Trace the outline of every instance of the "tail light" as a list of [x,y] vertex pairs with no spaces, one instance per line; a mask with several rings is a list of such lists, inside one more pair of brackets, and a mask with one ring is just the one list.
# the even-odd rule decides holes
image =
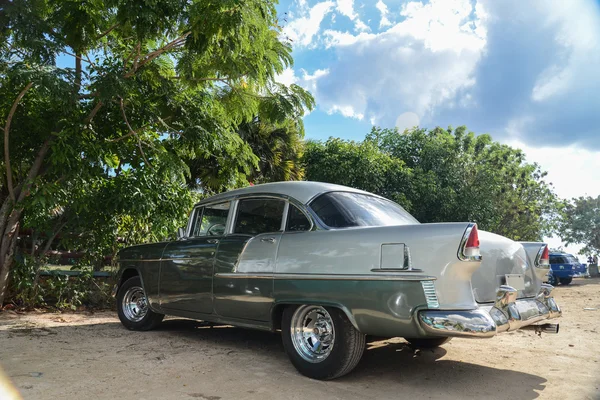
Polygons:
[[470,224],[466,230],[461,243],[461,247],[459,251],[459,259],[466,261],[479,261],[482,259],[479,246],[480,244],[478,236],[477,224]]
[[550,265],[549,256],[549,252],[548,247],[549,246],[545,245],[544,246],[540,251],[537,262],[538,267],[539,266],[548,266]]

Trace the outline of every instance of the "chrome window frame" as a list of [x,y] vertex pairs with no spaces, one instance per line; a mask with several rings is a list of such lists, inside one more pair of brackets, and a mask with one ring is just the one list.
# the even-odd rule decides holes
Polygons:
[[227,218],[225,225],[225,230],[223,236],[228,233],[228,226],[231,216],[234,204],[232,199],[226,199],[217,201],[198,204],[193,209],[187,225],[186,232],[186,237],[183,239],[191,239],[209,237],[207,236],[193,236],[192,231],[197,220],[197,213],[200,208],[203,212],[205,207],[208,207],[220,204],[230,203],[229,210]]
[[340,190],[336,190],[332,191],[325,191],[318,194],[312,197],[306,204],[306,208],[310,210],[316,221],[318,221],[321,226],[328,230],[342,230],[362,228],[369,227],[377,227],[375,226],[365,226],[341,227],[332,227],[324,223],[322,220],[312,208],[311,203],[320,197],[327,194],[336,193],[345,193],[361,195],[371,197],[388,202],[400,208],[416,221],[415,223],[405,225],[420,225],[421,223],[405,209],[399,204],[393,201],[381,196],[369,193],[363,193],[350,191]]
[[[283,232],[286,233],[299,233],[312,231],[315,226],[313,220],[309,215],[303,208],[304,207],[300,207],[296,204],[294,202],[288,201],[288,207],[286,211],[285,218],[284,217],[285,221]],[[309,229],[301,231],[289,231],[287,230],[287,226],[289,215],[288,216],[289,210],[289,206],[290,204],[301,212],[309,222],[311,224],[310,225]]]
[[[244,235],[254,237],[262,234],[275,233],[283,233],[285,228],[287,205],[287,198],[281,196],[265,194],[266,195],[258,194],[253,194],[249,195],[242,195],[235,198],[235,212],[232,217],[232,220],[229,231],[226,231],[227,234],[238,235]],[[259,200],[262,199],[266,199],[282,201],[284,202],[284,207],[279,231],[269,232],[264,232],[254,235],[247,234],[243,233],[237,233],[234,231],[238,216],[237,215],[238,210],[239,202],[245,200]]]
[[[265,193],[258,193],[242,194],[220,199],[212,202],[210,198],[196,204],[191,215],[199,208],[216,204],[231,202],[231,206],[224,236],[234,234],[234,230],[238,207],[239,200],[267,198],[282,200],[286,203],[282,220],[282,224],[281,233],[299,233],[308,231],[290,232],[286,232],[287,222],[287,211],[290,203],[301,211],[306,217],[311,225],[309,231],[315,230],[323,225],[318,218],[310,208],[310,207],[294,198],[287,195],[275,193],[263,192]],[[191,217],[186,230],[187,238],[191,233],[192,217]],[[329,193],[323,192],[319,194]],[[316,195],[313,199],[317,197]]]

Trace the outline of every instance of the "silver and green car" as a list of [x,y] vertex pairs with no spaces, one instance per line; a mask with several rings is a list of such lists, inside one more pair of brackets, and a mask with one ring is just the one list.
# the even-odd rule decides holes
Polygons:
[[304,375],[318,379],[332,379],[348,373],[357,365],[364,351],[366,336],[403,337],[414,347],[433,347],[441,345],[453,337],[488,338],[502,332],[526,328],[541,332],[558,333],[558,325],[546,321],[562,314],[551,294],[553,287],[542,283],[549,270],[547,245],[540,243],[518,243],[501,236],[477,230],[476,224],[467,222],[421,224],[400,206],[382,197],[349,187],[315,182],[281,182],[253,186],[220,194],[202,201],[194,207],[186,228],[179,231],[179,240],[128,247],[119,253],[120,273],[116,292],[119,317],[125,327],[134,330],[147,330],[156,327],[166,314],[218,323],[273,331],[281,330],[284,347],[294,366]]

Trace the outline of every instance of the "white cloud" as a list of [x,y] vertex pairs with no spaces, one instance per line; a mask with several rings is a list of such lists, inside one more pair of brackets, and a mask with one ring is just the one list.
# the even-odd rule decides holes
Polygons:
[[391,21],[387,18],[389,13],[387,5],[381,0],[379,0],[376,4],[376,8],[380,11],[381,17],[380,24],[380,28],[392,25]]
[[355,21],[355,30],[359,32],[361,32],[370,31],[370,27],[368,26],[363,22],[359,19],[357,18]]
[[476,28],[483,23],[476,16],[473,20],[473,7],[469,0],[459,0],[445,1],[433,0],[427,5],[411,2],[404,5],[401,12],[404,20],[384,32],[354,34],[328,29],[324,33],[326,47],[334,49],[337,55],[337,62],[330,66],[331,73],[319,83],[319,91],[315,94],[319,105],[329,112],[339,112],[343,115],[355,117],[362,116],[390,125],[394,123],[399,115],[409,112],[420,121],[434,112],[436,106],[453,101],[459,92],[467,90],[475,84],[474,71],[482,54],[486,39]]
[[543,170],[549,172],[545,180],[553,183],[555,192],[560,198],[570,199],[574,197],[585,196],[600,197],[600,152],[592,150],[584,149],[576,145],[561,147],[552,147],[545,145],[534,146],[528,145],[518,140],[509,140],[507,144],[522,149],[526,156],[526,162],[537,162]]
[[286,68],[282,73],[276,76],[275,81],[289,86],[293,84],[296,84],[313,93],[317,93],[317,83],[318,79],[328,75],[330,70],[326,69],[318,69],[312,74],[308,73],[305,69],[301,69],[302,76],[298,77],[295,72],[292,68]]
[[336,9],[339,13],[347,17],[352,21],[354,21],[354,27],[355,31],[360,32],[369,31],[370,29],[359,17],[357,13],[355,12],[354,7],[354,0],[337,0],[337,4]]
[[338,12],[352,20],[354,20],[357,16],[357,15],[354,10],[354,0],[337,0],[337,6],[336,8]]
[[307,12],[305,6],[301,11],[303,16],[292,20],[288,25],[284,27],[283,32],[296,46],[309,46],[312,44],[314,36],[318,34],[321,23],[326,15],[331,12],[334,6],[333,1],[324,1],[316,4]]

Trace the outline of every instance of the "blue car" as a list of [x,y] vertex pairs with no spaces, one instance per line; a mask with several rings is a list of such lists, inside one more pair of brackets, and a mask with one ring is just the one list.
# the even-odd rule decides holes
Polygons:
[[575,256],[566,253],[553,252],[549,254],[550,259],[551,271],[549,275],[549,283],[554,286],[559,284],[567,285],[571,283],[574,276],[580,274],[585,273],[586,269],[585,264],[581,264]]

